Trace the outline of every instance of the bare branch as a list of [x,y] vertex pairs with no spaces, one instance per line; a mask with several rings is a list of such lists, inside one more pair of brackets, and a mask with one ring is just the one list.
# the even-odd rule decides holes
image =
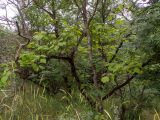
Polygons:
[[18,35],[24,39],[28,41],[27,42],[23,44],[19,42],[19,46],[16,52],[15,59],[16,64],[19,65],[18,61],[19,59],[21,49],[22,49],[28,45],[30,43],[31,39],[32,38],[22,35],[17,21],[16,20],[16,24]]
[[23,38],[27,40],[28,41],[24,44],[22,45],[24,46],[28,45],[31,40],[31,38],[26,36],[22,35],[17,21],[16,20],[16,24],[18,35]]
[[97,10],[98,5],[100,0],[97,0],[94,6],[95,6],[95,7],[91,16],[88,21],[88,25],[89,25],[95,15],[95,14]]

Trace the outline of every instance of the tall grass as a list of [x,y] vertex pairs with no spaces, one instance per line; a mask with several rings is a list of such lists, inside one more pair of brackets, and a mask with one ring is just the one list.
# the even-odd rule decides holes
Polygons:
[[154,109],[155,113],[154,115],[154,119],[152,120],[160,120],[160,116],[157,111],[158,110]]
[[[26,82],[28,83],[25,83],[24,87],[16,91],[9,91],[1,90],[0,95],[0,120],[115,120],[116,116],[114,112],[113,108],[116,109],[115,107],[117,100],[111,99],[108,101],[104,101],[106,102],[104,106],[105,106],[104,114],[102,114],[98,113],[91,108],[84,99],[83,97],[78,91],[74,90],[70,93],[62,89],[60,89],[58,93],[52,96],[46,93],[44,88],[41,88],[33,84]],[[148,120],[160,120],[160,118],[159,114],[157,110],[154,110],[154,112],[144,113],[144,115],[148,115],[152,118]],[[145,120],[143,116],[139,116],[139,120]]]
[[93,120],[93,115],[94,115],[91,110],[91,109],[83,99],[80,93],[76,94],[73,93],[72,95],[68,93],[64,90],[60,90],[58,94],[51,96],[47,94],[46,93],[44,88],[41,88],[30,83],[26,83],[23,88],[18,90],[18,91],[12,93],[10,96],[6,93],[0,93],[2,97],[0,107],[0,120]]

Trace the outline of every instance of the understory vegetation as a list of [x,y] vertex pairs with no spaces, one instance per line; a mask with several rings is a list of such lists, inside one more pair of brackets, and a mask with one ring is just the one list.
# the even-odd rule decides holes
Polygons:
[[5,18],[7,25],[0,25],[0,116],[0,120],[160,120],[160,22],[160,3],[156,0],[143,1],[121,0],[8,0],[7,5],[9,4],[17,10],[17,14],[10,20]]

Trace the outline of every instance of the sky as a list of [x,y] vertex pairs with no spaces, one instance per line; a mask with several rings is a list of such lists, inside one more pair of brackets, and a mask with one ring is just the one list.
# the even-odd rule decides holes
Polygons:
[[[8,23],[4,21],[2,21],[6,19],[6,15],[8,16],[7,17],[8,20],[12,20],[12,19],[16,14],[17,13],[15,8],[11,5],[8,4],[8,0],[0,0],[0,24],[4,25],[4,26],[8,27],[6,24]],[[7,9],[7,14],[6,13],[6,12]],[[5,11],[5,7],[6,9],[6,10]]]
[[[15,15],[16,9],[11,5],[7,5],[8,0],[0,0],[0,7],[5,7],[6,4],[7,6],[6,5],[8,17],[14,17]],[[4,9],[0,8],[0,16],[5,16],[6,12]]]

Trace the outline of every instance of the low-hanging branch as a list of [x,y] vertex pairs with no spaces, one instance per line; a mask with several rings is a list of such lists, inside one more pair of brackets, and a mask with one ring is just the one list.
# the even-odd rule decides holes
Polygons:
[[[131,77],[127,78],[127,80],[123,83],[117,86],[110,91],[103,97],[102,96],[102,100],[104,100],[111,96],[118,90],[122,88],[131,82],[138,74],[139,73],[134,73]],[[142,68],[149,64],[151,61],[151,59],[148,60],[148,61],[142,64]]]

